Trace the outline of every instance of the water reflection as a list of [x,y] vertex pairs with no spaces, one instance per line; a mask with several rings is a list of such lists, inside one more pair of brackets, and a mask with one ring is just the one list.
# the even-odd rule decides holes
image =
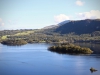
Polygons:
[[91,73],[98,71],[99,70],[97,70],[92,67],[90,69]]
[[[83,54],[79,55],[71,54],[60,54],[51,52],[46,49],[52,45],[50,44],[41,43],[37,43],[35,44],[29,44],[21,46],[10,46],[0,45],[1,52],[0,55],[0,75],[91,75],[90,67],[91,69],[91,67],[95,67],[98,71],[97,71],[91,74],[94,75],[99,75],[100,73],[100,55],[95,53],[90,55],[85,55]],[[96,46],[97,47],[96,45],[93,47],[95,51]],[[88,47],[90,47],[92,46],[88,44]],[[87,44],[82,45],[85,46],[87,46]],[[96,51],[98,51],[97,49]]]
[[2,44],[0,42],[0,54],[2,51]]
[[92,53],[96,54],[100,54],[100,44],[87,43],[76,43],[74,44],[79,45],[83,47],[88,47],[95,52]]

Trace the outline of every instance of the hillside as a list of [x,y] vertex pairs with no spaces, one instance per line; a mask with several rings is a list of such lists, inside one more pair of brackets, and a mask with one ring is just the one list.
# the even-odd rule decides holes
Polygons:
[[49,26],[44,27],[41,29],[46,29],[57,28],[59,26],[57,25],[51,25]]
[[70,22],[70,20],[67,20],[63,21],[57,24],[59,26],[63,25],[69,22]]
[[67,23],[60,26],[53,31],[58,32],[62,34],[67,34],[73,32],[76,34],[86,34],[91,33],[96,31],[100,31],[100,20],[98,19],[93,20],[88,19],[84,20],[71,21]]
[[[54,25],[54,27],[52,26],[42,29],[28,29],[12,30],[6,30],[0,31],[0,42],[2,42],[6,40],[20,40],[20,39],[24,40],[28,43],[41,42],[51,43],[53,42],[57,43],[56,42],[62,43],[63,42],[67,43],[66,42],[72,43],[75,42],[83,42],[100,43],[100,20],[90,20],[88,19],[86,20],[70,21],[70,22],[63,24],[59,26],[55,25],[57,26]],[[75,34],[72,33],[74,32]]]

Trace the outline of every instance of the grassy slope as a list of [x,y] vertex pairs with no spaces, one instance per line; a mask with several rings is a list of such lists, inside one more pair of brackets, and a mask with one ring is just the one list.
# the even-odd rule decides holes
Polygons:
[[[34,31],[27,31],[23,32],[20,32],[19,34],[19,32],[13,35],[10,36],[17,36],[28,35],[31,33],[34,33]],[[11,35],[9,35],[4,35],[4,37],[3,35],[1,39],[4,40],[8,38],[6,37]]]
[[12,35],[15,36],[25,35],[29,35],[30,33],[34,33],[34,31],[26,31],[24,32],[19,33]]
[[7,35],[3,35],[5,36],[2,36],[1,40],[2,38],[2,40],[7,39]]

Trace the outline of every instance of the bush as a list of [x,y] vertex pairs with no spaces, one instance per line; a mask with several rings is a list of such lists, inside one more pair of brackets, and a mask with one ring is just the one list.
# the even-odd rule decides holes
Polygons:
[[90,54],[94,52],[88,48],[85,48],[71,44],[67,44],[69,45],[64,45],[52,46],[48,48],[51,52],[52,51],[60,53],[71,53],[84,54]]
[[23,45],[28,43],[26,41],[21,39],[20,40],[16,40],[15,39],[11,40],[6,40],[1,42],[2,44],[7,45]]

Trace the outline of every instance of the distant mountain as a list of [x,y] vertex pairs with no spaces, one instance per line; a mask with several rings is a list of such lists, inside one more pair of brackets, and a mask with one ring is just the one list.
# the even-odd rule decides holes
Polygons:
[[58,24],[56,25],[60,26],[65,24],[69,22],[70,22],[70,20],[66,20],[62,22],[61,22]]
[[58,27],[58,25],[49,25],[51,26],[47,26],[41,29],[49,29]]
[[62,22],[61,22],[56,25],[53,25],[47,26],[41,29],[47,29],[56,28],[69,22],[70,22],[70,20],[66,20]]
[[[65,23],[62,22],[59,27],[58,27],[53,31],[58,32],[62,34],[65,34],[73,32],[77,34],[84,34],[91,33],[96,31],[100,31],[100,20],[98,19],[90,20],[92,19],[85,19],[87,20],[82,20],[72,21]],[[65,22],[66,22],[66,21],[65,20]]]

